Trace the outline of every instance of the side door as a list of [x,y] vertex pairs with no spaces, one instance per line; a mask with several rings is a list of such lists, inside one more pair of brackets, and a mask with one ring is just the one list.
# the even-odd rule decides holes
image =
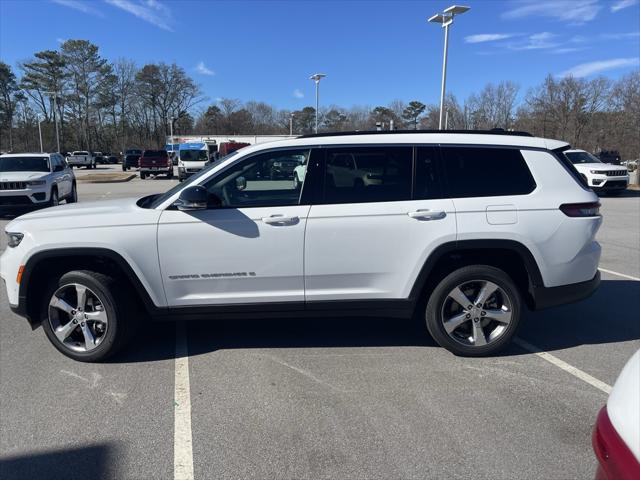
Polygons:
[[304,190],[310,175],[300,185],[295,185],[293,179],[272,179],[266,174],[276,158],[287,158],[297,162],[305,161],[312,152],[308,149],[282,149],[256,154],[238,161],[201,184],[208,190],[211,199],[209,209],[188,212],[169,208],[161,214],[158,227],[158,244],[160,265],[168,306],[201,306],[230,304],[283,303],[304,305],[303,253],[305,228],[310,205]]
[[[324,182],[319,204],[312,206],[308,216],[305,243],[305,295],[310,309],[315,302],[345,300],[388,299],[406,299],[428,255],[440,244],[456,239],[455,211],[452,201],[442,197],[442,178],[439,151],[436,146],[368,146],[364,147],[324,147]],[[349,155],[353,158],[361,174],[352,178],[350,185],[336,185],[331,175],[336,161],[341,165]]]

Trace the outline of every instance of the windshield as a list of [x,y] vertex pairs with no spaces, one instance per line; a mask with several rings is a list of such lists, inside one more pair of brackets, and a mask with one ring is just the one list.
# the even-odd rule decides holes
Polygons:
[[86,151],[76,151],[71,154],[74,156],[78,155],[79,156],[85,156],[90,154]]
[[565,154],[573,164],[602,163],[598,158],[591,154],[587,152],[565,152]]
[[141,155],[142,151],[141,150],[137,150],[133,149],[131,150],[127,150],[125,153],[125,155]]
[[180,150],[179,154],[182,161],[208,161],[208,150]]
[[0,172],[18,172],[23,171],[46,172],[50,171],[48,158],[44,157],[0,157]]
[[156,197],[147,207],[152,209],[157,207],[177,192],[189,186],[198,184],[199,179],[206,175],[209,171],[229,159],[238,154],[238,150],[207,165],[199,172],[189,178],[187,184],[179,183],[163,194]]

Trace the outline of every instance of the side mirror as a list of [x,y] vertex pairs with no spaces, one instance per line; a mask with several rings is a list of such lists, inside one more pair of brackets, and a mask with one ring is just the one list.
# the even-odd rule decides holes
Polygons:
[[236,189],[239,191],[246,189],[247,185],[247,181],[245,177],[241,176],[236,178]]
[[182,190],[178,199],[174,205],[181,211],[187,211],[202,210],[207,208],[207,204],[208,194],[206,189],[201,186],[192,186]]

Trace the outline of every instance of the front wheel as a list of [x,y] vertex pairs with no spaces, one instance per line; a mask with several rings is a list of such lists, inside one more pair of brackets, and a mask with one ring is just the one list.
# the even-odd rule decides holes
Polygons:
[[521,317],[521,296],[517,287],[509,276],[501,270],[491,266],[481,265],[462,267],[446,276],[434,289],[427,303],[426,316],[426,325],[429,332],[439,345],[459,356],[482,356],[494,354],[506,346],[516,333]]
[[55,206],[59,205],[59,199],[57,190],[54,188],[51,193],[49,204],[49,206]]
[[146,173],[144,172],[140,172],[140,176],[141,180],[144,180],[146,177]]
[[137,317],[133,315],[132,302],[124,295],[119,293],[116,281],[110,277],[93,271],[71,271],[61,276],[58,280],[51,283],[43,298],[41,314],[43,328],[50,342],[63,354],[78,361],[93,362],[104,360],[122,347],[127,342],[134,330],[134,321]]
[[168,171],[167,176],[168,179],[172,179],[173,177],[173,169],[172,169]]
[[76,203],[78,199],[77,194],[77,187],[75,183],[73,183],[72,188],[72,190],[69,196],[67,197],[66,202],[67,203]]

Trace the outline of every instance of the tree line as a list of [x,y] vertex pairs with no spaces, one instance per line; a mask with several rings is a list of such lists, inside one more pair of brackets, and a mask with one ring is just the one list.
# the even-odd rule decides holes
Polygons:
[[[40,122],[45,150],[57,150],[55,128],[57,124],[61,151],[83,149],[116,153],[130,147],[160,148],[171,131],[176,135],[199,134],[223,135],[246,134],[306,134],[315,131],[315,109],[309,106],[296,110],[279,109],[265,102],[223,98],[210,105],[198,84],[179,65],[160,62],[138,66],[127,58],[111,62],[100,55],[99,47],[86,40],[67,40],[56,50],[44,50],[19,64],[16,71],[0,60],[0,151],[34,151],[39,149],[38,126]],[[602,77],[591,79],[548,76],[541,84],[522,92],[517,84],[510,81],[487,85],[461,102],[451,93],[445,99],[446,125],[448,129],[488,129],[499,128],[530,131],[534,135],[565,140],[574,146],[594,152],[600,150],[619,150],[623,158],[638,158],[640,154],[640,71],[635,71],[615,81]],[[387,105],[343,107],[332,105],[319,109],[320,131],[338,131],[388,129],[438,129],[439,105],[396,100]]]

